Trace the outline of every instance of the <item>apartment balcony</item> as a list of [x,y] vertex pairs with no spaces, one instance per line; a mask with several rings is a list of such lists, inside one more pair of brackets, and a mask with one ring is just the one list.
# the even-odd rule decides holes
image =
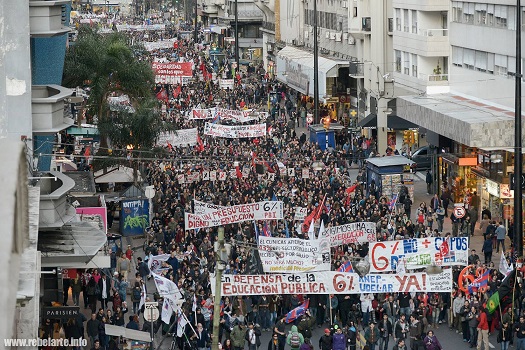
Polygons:
[[354,18],[350,19],[349,24],[349,33],[356,39],[364,39],[366,35],[370,35],[371,33],[371,17],[362,17],[360,18]]
[[47,1],[45,0],[30,0],[29,3],[30,25],[30,35],[33,37],[51,37],[63,34],[71,31],[65,22],[65,5],[71,2],[67,0]]
[[393,49],[412,53],[426,57],[438,57],[449,56],[450,44],[449,42],[448,29],[427,29],[407,28],[411,31],[394,31],[393,36]]
[[364,78],[364,63],[362,62],[350,62],[349,65],[349,76],[352,78],[356,79],[360,78]]
[[421,11],[449,11],[450,1],[448,0],[392,0],[392,7],[397,8],[408,8]]
[[395,83],[404,88],[411,87],[415,92],[420,93],[424,91],[428,94],[444,93],[448,93],[450,91],[449,80],[449,74],[436,74],[416,73],[407,71],[412,74],[404,74],[400,72],[394,72],[393,76]]
[[75,208],[67,202],[67,195],[71,189],[75,187],[75,182],[63,173],[52,171],[50,172],[44,172],[39,174],[40,196],[39,219],[39,228],[60,228],[66,223],[72,220],[76,213]]
[[32,88],[32,114],[33,132],[37,134],[42,133],[53,134],[65,129],[74,124],[73,119],[66,117],[64,113],[64,103],[67,98],[72,95],[73,90],[57,85],[34,85]]

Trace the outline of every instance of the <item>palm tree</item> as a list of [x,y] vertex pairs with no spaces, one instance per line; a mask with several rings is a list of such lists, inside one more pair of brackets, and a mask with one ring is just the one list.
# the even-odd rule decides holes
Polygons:
[[[66,54],[63,81],[64,86],[74,88],[78,86],[86,86],[90,88],[89,97],[87,101],[87,111],[90,116],[96,116],[99,123],[103,122],[109,118],[109,112],[108,97],[114,93],[118,95],[128,95],[133,106],[137,108],[141,100],[148,99],[153,95],[154,74],[148,62],[140,60],[128,44],[125,35],[118,33],[102,34],[87,26],[80,27],[78,39],[70,48]],[[100,130],[101,138],[101,150],[105,151],[107,144],[107,135],[104,130]]]

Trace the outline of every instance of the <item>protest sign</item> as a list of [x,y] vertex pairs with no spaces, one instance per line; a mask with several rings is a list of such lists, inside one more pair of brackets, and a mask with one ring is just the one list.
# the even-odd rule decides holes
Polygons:
[[297,221],[304,221],[304,220],[307,215],[307,208],[301,207],[296,207],[295,209],[295,213],[294,220]]
[[325,232],[325,236],[330,237],[330,241],[331,247],[336,247],[340,245],[354,243],[361,243],[372,242],[376,241],[376,224],[372,222],[355,222],[353,223],[326,228]]
[[283,201],[263,201],[261,202],[251,203],[227,207],[200,215],[185,213],[185,230],[192,229],[219,226],[253,220],[278,220],[283,219]]
[[371,243],[369,249],[371,272],[385,272],[396,271],[397,264],[402,259],[406,264],[406,269],[413,269],[426,267],[433,264],[440,266],[446,266],[467,265],[468,259],[468,250],[469,244],[468,237],[454,237],[448,238],[436,237],[378,242]]
[[174,43],[178,40],[174,38],[170,38],[170,39],[161,40],[153,42],[143,42],[144,48],[148,51],[152,51],[160,49],[169,49],[174,47]]
[[170,254],[161,254],[163,255],[159,255],[151,256],[148,260],[148,266],[149,270],[153,273],[158,273],[162,270],[161,265],[162,267],[162,262],[166,261],[170,258]]
[[328,239],[306,240],[295,238],[279,238],[259,236],[258,245],[258,249],[264,272],[294,272],[317,271],[329,271],[331,267],[330,264],[330,248]]
[[193,108],[195,109],[192,109],[189,115],[189,119],[198,120],[210,119],[213,118],[213,114],[211,109],[199,109]]
[[230,126],[228,125],[214,124],[206,122],[204,130],[204,135],[226,138],[247,138],[262,137],[266,136],[266,124],[244,125]]
[[[437,275],[429,275],[425,273],[387,274],[371,274],[361,277],[354,273],[346,273],[333,271],[290,274],[244,275],[223,275],[221,285],[221,296],[251,295],[274,295],[297,294],[351,294],[376,293],[423,292],[452,292],[452,270],[448,269]],[[211,286],[215,286],[216,282],[212,281]]]
[[155,73],[155,83],[168,84],[182,84],[186,82],[193,77],[193,71],[191,62],[171,62],[167,63],[153,62],[152,64],[152,68]]
[[226,209],[228,207],[218,205],[211,203],[202,202],[197,200],[194,200],[194,214],[199,215],[208,214],[218,210]]
[[166,133],[162,133],[158,136],[157,141],[158,146],[166,146],[170,144],[174,146],[197,145],[197,140],[198,130],[196,127],[191,129],[186,129],[178,130],[175,132]]
[[234,86],[234,79],[220,79],[219,82],[219,86],[220,88],[225,90],[228,89],[233,90]]

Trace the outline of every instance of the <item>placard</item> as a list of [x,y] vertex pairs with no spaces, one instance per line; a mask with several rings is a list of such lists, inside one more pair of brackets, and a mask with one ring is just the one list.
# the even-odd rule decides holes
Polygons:
[[330,262],[330,247],[328,239],[305,240],[296,238],[277,238],[273,237],[259,236],[258,243],[258,249],[264,272],[294,272],[317,271],[329,271],[331,267]]
[[199,215],[208,214],[218,210],[226,209],[228,207],[217,205],[212,203],[208,203],[196,200],[194,200],[194,214]]
[[469,242],[468,237],[453,237],[449,238],[437,237],[412,239],[370,243],[369,254],[371,268],[370,272],[387,272],[396,271],[397,263],[402,260],[406,263],[405,269],[409,269],[424,268],[434,264],[438,266],[464,266],[468,265],[468,254]]
[[353,223],[326,228],[323,235],[330,237],[330,243],[331,247],[336,247],[344,244],[374,242],[376,241],[376,224],[372,222],[355,222]]
[[[423,292],[452,292],[452,270],[448,269],[437,275],[429,275],[425,273],[385,274],[371,274],[361,277],[354,273],[345,273],[333,271],[292,274],[241,275],[223,275],[221,282],[221,296],[251,295],[275,295],[298,294],[351,294],[376,293]],[[211,286],[215,286],[216,282],[212,281]]]
[[283,219],[283,201],[263,201],[259,202],[237,205],[224,208],[200,215],[185,213],[185,230],[192,229],[219,226],[247,221],[258,220],[278,220]]
[[229,125],[214,124],[206,122],[204,130],[204,135],[216,137],[229,138],[247,138],[262,137],[266,136],[266,124],[244,125],[231,126]]
[[295,209],[295,213],[294,220],[297,221],[304,221],[307,215],[307,208],[303,207],[296,207]]
[[166,146],[170,144],[174,146],[197,145],[197,140],[198,130],[196,127],[191,129],[186,129],[178,130],[175,132],[166,133],[162,133],[158,136],[157,141],[158,146]]

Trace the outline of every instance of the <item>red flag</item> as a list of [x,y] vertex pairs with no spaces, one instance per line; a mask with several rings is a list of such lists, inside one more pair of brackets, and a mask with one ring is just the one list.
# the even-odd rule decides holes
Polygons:
[[347,188],[345,191],[347,194],[353,193],[357,187],[359,185],[357,184],[356,184],[352,186]]
[[163,88],[161,88],[161,89],[156,95],[157,99],[168,102],[168,95],[167,91]]
[[302,226],[302,232],[305,233],[309,231],[310,225],[313,219],[314,222],[319,219],[320,216],[323,208],[327,208],[324,206],[324,202],[326,197],[326,194],[323,198],[322,202],[308,215],[305,219]]
[[199,134],[197,134],[197,143],[198,145],[197,150],[200,152],[204,151],[204,145],[202,139],[201,139]]
[[243,176],[242,172],[240,171],[240,167],[238,166],[235,167],[236,173],[237,178],[242,178]]
[[181,86],[179,85],[177,85],[173,92],[174,97],[177,98],[178,98],[179,94],[180,96],[181,90]]

